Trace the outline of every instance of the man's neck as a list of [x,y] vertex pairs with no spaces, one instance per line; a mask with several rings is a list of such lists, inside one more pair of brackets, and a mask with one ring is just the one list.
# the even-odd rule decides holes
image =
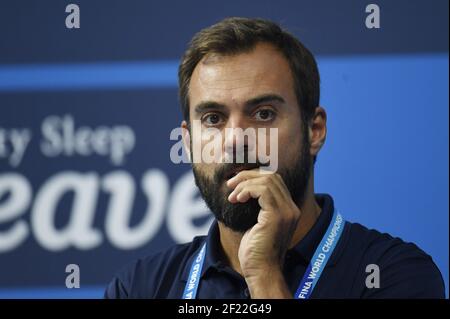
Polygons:
[[[298,244],[305,236],[313,226],[321,212],[321,208],[318,204],[313,193],[305,198],[304,204],[300,207],[301,213],[297,228],[294,232],[289,248],[291,248]],[[238,253],[240,244],[243,234],[232,230],[219,222],[220,241],[223,251],[224,261],[236,271],[241,274],[242,273],[238,257]]]

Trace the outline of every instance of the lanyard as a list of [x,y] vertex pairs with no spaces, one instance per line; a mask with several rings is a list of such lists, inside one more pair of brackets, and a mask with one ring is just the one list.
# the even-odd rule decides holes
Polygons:
[[[329,258],[332,254],[341,235],[345,222],[341,215],[335,209],[332,220],[327,230],[315,252],[294,296],[296,299],[307,299],[309,298],[327,263]],[[206,241],[202,246],[191,266],[189,275],[183,294],[183,299],[193,299],[196,297],[200,279],[201,272],[206,254]]]

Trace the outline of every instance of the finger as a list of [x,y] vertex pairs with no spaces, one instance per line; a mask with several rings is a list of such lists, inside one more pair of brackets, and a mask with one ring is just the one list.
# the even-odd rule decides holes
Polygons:
[[274,194],[270,192],[269,188],[265,185],[252,184],[254,185],[248,185],[242,188],[242,190],[235,196],[234,201],[242,203],[247,202],[251,198],[258,199],[258,202],[262,209],[273,211],[277,210],[276,209],[276,202]]
[[235,176],[231,178],[227,181],[227,186],[231,188],[235,188],[238,184],[245,180],[246,180],[263,176],[267,174],[272,174],[272,172],[269,172],[264,170],[260,168],[254,168],[256,169],[248,170],[244,170],[240,172]]
[[246,202],[251,198],[259,199],[262,195],[264,191],[264,187],[261,185],[253,185],[251,186],[243,187],[239,192],[234,195],[234,201],[242,203]]
[[241,193],[244,188],[253,185],[263,185],[267,183],[267,180],[260,176],[259,177],[248,179],[243,181],[238,184],[230,194],[228,199],[232,202],[237,202],[237,195]]
[[[275,173],[260,173],[258,168],[254,169],[255,170],[242,171],[231,180],[231,178],[227,184],[228,187],[233,188],[237,191],[240,191],[239,187],[246,185],[245,183],[253,180],[257,183],[261,183],[265,184],[272,185],[277,189],[276,193],[286,200],[291,200],[291,195],[282,178],[279,174]],[[232,201],[234,198],[232,195]]]

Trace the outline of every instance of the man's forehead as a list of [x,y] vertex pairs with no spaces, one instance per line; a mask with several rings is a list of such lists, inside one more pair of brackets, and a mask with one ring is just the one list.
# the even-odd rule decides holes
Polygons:
[[292,79],[288,62],[280,52],[270,45],[260,44],[250,51],[231,56],[221,56],[215,55],[204,58],[195,68],[191,78],[190,89],[189,93],[191,102],[195,104],[197,99],[208,99],[233,96],[238,97],[251,94],[252,95],[262,94],[266,91],[277,92],[281,95],[286,88],[292,89]]

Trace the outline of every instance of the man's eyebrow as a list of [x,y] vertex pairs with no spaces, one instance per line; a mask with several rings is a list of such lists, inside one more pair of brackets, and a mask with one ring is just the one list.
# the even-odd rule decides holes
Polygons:
[[[275,94],[264,94],[250,99],[245,102],[245,108],[247,109],[252,108],[258,105],[262,104],[275,103],[273,102],[285,104],[285,100],[279,95]],[[211,110],[218,111],[216,110],[222,111],[227,108],[225,105],[218,102],[212,101],[203,101],[196,105],[194,108],[195,113],[200,114],[204,113]]]
[[223,110],[227,107],[226,106],[220,103],[212,101],[203,101],[205,102],[201,102],[195,106],[194,110],[196,114],[197,113],[200,114],[210,110]]
[[275,94],[264,94],[253,98],[249,100],[245,103],[246,108],[248,108],[256,106],[261,104],[265,104],[274,103],[274,102],[283,104],[286,103],[284,99],[279,95]]

